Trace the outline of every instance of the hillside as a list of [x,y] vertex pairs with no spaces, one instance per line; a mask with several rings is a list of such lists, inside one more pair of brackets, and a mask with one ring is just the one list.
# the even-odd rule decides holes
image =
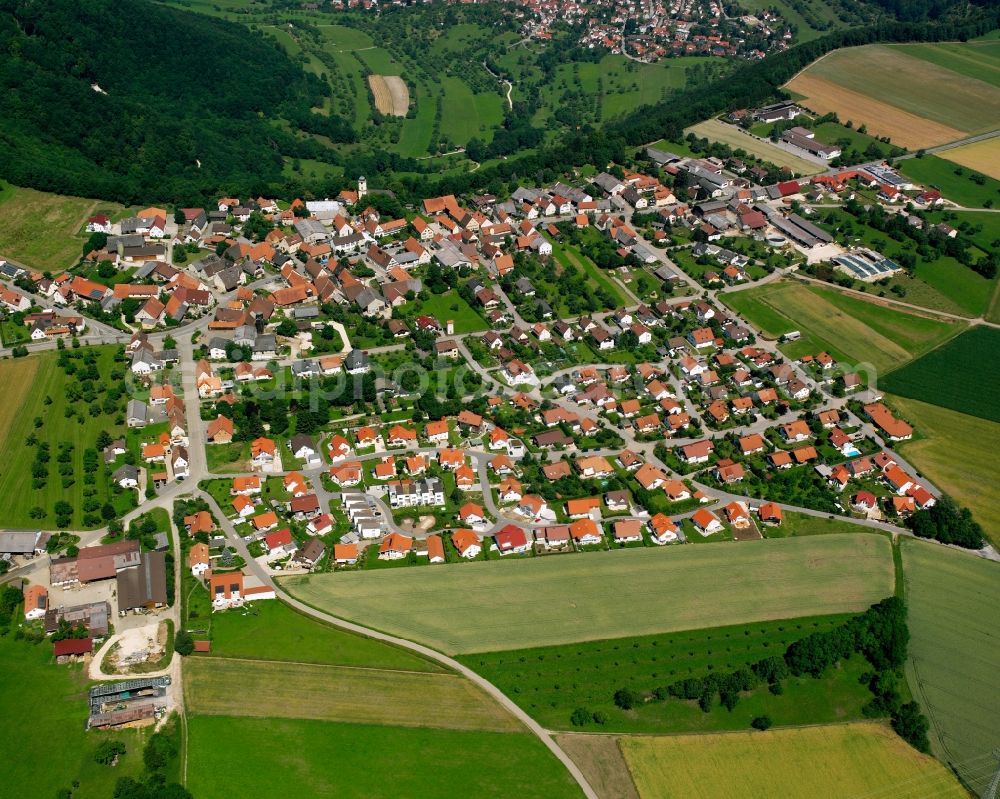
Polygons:
[[219,191],[247,193],[280,181],[284,156],[315,157],[327,148],[288,131],[304,128],[334,140],[352,140],[354,131],[335,117],[324,117],[309,110],[322,102],[328,87],[294,63],[273,40],[239,25],[165,7],[143,0],[96,0],[83,4],[60,0],[44,4],[7,0],[0,4],[0,115],[5,120],[0,133],[0,176],[16,184],[65,193],[127,201],[166,198],[196,198]]

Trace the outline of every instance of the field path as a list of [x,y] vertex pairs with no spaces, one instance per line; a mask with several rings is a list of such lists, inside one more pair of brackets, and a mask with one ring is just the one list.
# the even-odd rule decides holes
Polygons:
[[564,766],[576,782],[587,799],[600,799],[576,764],[558,744],[552,734],[533,719],[494,685],[460,662],[424,645],[383,633],[333,616],[300,601],[289,595],[250,554],[245,543],[212,497],[207,494],[202,494],[216,515],[231,542],[247,563],[249,568],[264,584],[272,586],[277,597],[289,605],[310,617],[342,629],[414,652],[443,665],[474,683],[522,723],[531,733],[535,735]]

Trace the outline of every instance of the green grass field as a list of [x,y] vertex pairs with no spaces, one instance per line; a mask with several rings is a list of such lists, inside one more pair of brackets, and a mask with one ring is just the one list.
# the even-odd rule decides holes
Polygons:
[[[415,672],[288,662],[221,658],[188,658],[184,665],[185,706],[188,712],[199,715],[305,719],[415,727],[516,732],[523,729],[515,718],[469,680],[454,674]],[[247,696],[268,697],[266,702],[247,704]],[[228,687],[239,685],[241,690],[234,692]]]
[[[705,676],[712,671],[727,672],[772,655],[780,655],[794,641],[814,632],[829,630],[851,617],[845,614],[684,631],[648,636],[583,642],[566,645],[464,655],[458,659],[494,683],[545,727],[567,729],[572,711],[579,706],[606,713],[609,721],[596,730],[642,732],[676,732],[693,730],[740,728],[747,723],[746,713],[753,710],[742,707],[731,713],[718,708],[708,715],[682,701],[653,702],[636,711],[624,712],[613,704],[613,692],[624,687],[645,693],[684,678]],[[841,711],[857,713],[867,694],[865,687],[844,679],[839,686],[831,686],[826,680],[789,679],[784,696],[775,698],[762,688],[762,697],[745,697],[747,705],[756,705],[768,698],[772,717],[783,722],[833,720],[836,716],[815,707],[830,695]]]
[[122,209],[120,205],[104,201],[46,193],[12,186],[0,181],[0,254],[36,270],[57,272],[70,267],[78,261],[88,234],[82,233],[87,217],[102,212],[117,217]]
[[963,206],[973,208],[983,208],[985,202],[1000,203],[1000,181],[983,175],[983,185],[972,180],[973,170],[958,165],[935,155],[926,155],[921,158],[912,158],[899,162],[902,173],[923,185],[933,186],[939,189],[945,197]]
[[502,798],[513,796],[542,799],[568,799],[581,794],[559,762],[529,733],[469,732],[299,720],[195,716],[189,719],[188,789],[197,797],[218,797],[237,794],[251,794],[259,799],[285,799],[290,793],[312,797],[412,797],[449,799],[459,795]]
[[1000,43],[994,41],[972,45],[965,43],[945,43],[893,45],[894,49],[902,52],[909,56],[921,59],[953,72],[1000,87]]
[[1000,642],[994,624],[1000,600],[1000,565],[963,553],[917,541],[903,540],[902,551],[911,637],[907,679],[931,724],[933,752],[947,764],[956,769],[968,786],[981,796],[996,765],[990,754],[1000,741],[1000,693],[996,689],[996,677],[1000,669]]
[[961,799],[966,795],[954,777],[936,760],[913,749],[884,725],[868,722],[762,732],[747,731],[716,735],[621,738],[619,743],[642,799],[677,797],[688,799],[749,799],[779,795],[785,799],[811,799],[836,796],[876,799],[924,799],[928,796]]
[[[967,71],[958,74],[923,57],[914,57],[902,49],[884,45],[867,45],[860,47],[835,50],[809,68],[808,73],[918,116],[971,133],[975,133],[992,129],[1000,117],[1000,87],[970,76]],[[984,56],[992,63],[999,63],[989,56]],[[978,57],[984,57],[981,50],[977,49]]]
[[825,350],[845,364],[870,362],[880,372],[902,364],[942,343],[962,329],[960,323],[942,321],[891,309],[829,289],[786,282],[780,282],[722,295],[724,302],[745,317],[769,337],[776,337],[795,330],[802,332],[801,339],[782,345],[782,351],[795,358]]
[[431,294],[427,300],[416,300],[401,307],[400,311],[405,316],[429,315],[435,317],[444,327],[449,319],[455,321],[454,330],[456,334],[470,333],[488,330],[487,322],[454,290],[450,290],[440,295]]
[[257,602],[252,608],[213,615],[211,622],[212,656],[366,667],[412,671],[436,672],[442,670],[437,664],[405,650],[321,623],[297,612],[281,602]]
[[[92,417],[84,400],[72,402],[65,393],[70,384],[79,382],[78,377],[67,375],[57,364],[57,353],[53,351],[0,363],[0,446],[6,455],[0,474],[0,496],[5,497],[0,512],[0,524],[11,527],[52,529],[56,526],[53,505],[63,499],[74,507],[71,529],[83,528],[85,494],[84,449],[93,448],[100,432],[105,429],[114,436],[124,433],[124,424],[116,424],[116,419],[124,412],[124,400],[112,416],[102,413]],[[50,445],[49,474],[42,489],[32,488],[32,464],[36,456],[37,448],[25,442],[32,435]],[[111,383],[113,370],[119,375],[120,364],[114,364],[115,347],[94,348],[98,355],[97,366],[103,386]],[[73,468],[71,485],[64,488],[57,461],[60,442],[70,442],[76,445],[69,460]],[[96,498],[102,505],[111,495],[99,469],[94,485]],[[33,518],[30,511],[37,506],[45,510],[45,516]],[[64,413],[72,405],[79,413],[70,419]],[[34,421],[39,417],[43,423],[37,428]]]
[[[89,683],[80,666],[57,666],[52,659],[52,644],[47,640],[35,645],[15,640],[10,635],[0,638],[0,669],[5,677],[0,684],[0,716],[6,719],[12,734],[16,725],[17,746],[5,760],[4,779],[0,780],[0,798],[19,799],[23,797],[55,797],[58,791],[79,781],[79,787],[72,791],[75,799],[106,799],[111,796],[118,778],[128,776],[138,777],[142,771],[142,749],[148,736],[146,730],[124,730],[109,734],[84,731],[88,714],[86,689]],[[126,755],[114,769],[95,763],[93,756],[100,742],[109,738],[120,740],[126,744]],[[58,742],[58,757],[53,756],[54,742]]]
[[[419,641],[449,653],[514,649],[794,617],[858,611],[894,591],[889,542],[879,535],[830,535],[742,543],[738,546],[686,547],[662,549],[633,549],[524,560],[470,563],[459,568],[384,570],[287,578],[284,586],[302,600],[331,613]],[[670,612],[634,612],[662,594],[669,597]]]
[[983,368],[983,354],[1000,352],[1000,330],[979,326],[971,329],[918,359],[880,379],[880,387],[894,394],[912,398],[996,422],[1000,422],[1000,404],[996,401],[1000,392],[1000,370]]

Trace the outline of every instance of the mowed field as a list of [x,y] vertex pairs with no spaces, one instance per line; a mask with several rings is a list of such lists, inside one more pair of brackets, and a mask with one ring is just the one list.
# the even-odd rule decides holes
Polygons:
[[[853,120],[856,126],[864,122],[873,134],[890,137],[894,143],[911,149],[940,144],[992,129],[1000,117],[1000,87],[971,75],[968,67],[961,73],[923,57],[933,45],[917,52],[885,45],[867,45],[834,51],[816,62],[790,81],[786,88],[805,96],[804,105],[819,113],[836,111],[842,120]],[[976,50],[976,57],[985,60],[988,67],[1000,60],[992,51]],[[991,75],[990,69],[979,70]]]
[[897,444],[899,452],[939,487],[971,510],[995,545],[1000,545],[1000,505],[997,501],[996,485],[1000,485],[1000,461],[997,457],[997,444],[1000,440],[1000,424],[916,400],[888,395],[891,405],[921,433],[919,438]]
[[710,119],[685,130],[685,134],[689,133],[728,145],[734,149],[742,149],[751,155],[779,166],[786,166],[795,173],[802,175],[811,175],[823,171],[826,167],[814,161],[799,157],[788,151],[767,142],[758,140],[738,127],[724,123],[717,119]]
[[931,740],[934,753],[957,771],[977,796],[982,794],[997,763],[991,754],[1000,743],[1000,694],[996,683],[1000,668],[1000,638],[997,633],[1000,598],[1000,564],[920,541],[903,540],[902,555],[911,638],[907,674],[909,685],[931,723]]
[[16,187],[0,182],[0,255],[17,261],[40,271],[59,271],[70,267],[79,260],[86,237],[81,231],[88,217],[99,212],[107,213],[115,218],[121,215],[122,207],[110,202],[54,194]]
[[976,326],[880,380],[880,387],[894,394],[924,401],[967,414],[1000,423],[1000,369],[983,369],[983,357],[985,353],[1000,353],[1000,329]]
[[[521,730],[520,724],[505,710],[469,681],[459,675],[285,662],[220,658],[189,658],[184,665],[185,704],[190,713],[207,715],[293,718],[402,726],[428,726],[455,729],[513,732]],[[267,702],[247,703],[247,696],[267,697]],[[238,691],[229,690],[233,686],[240,686]]]
[[196,797],[252,796],[256,799],[286,799],[291,796],[349,799],[388,799],[392,797],[418,797],[422,799],[450,799],[464,795],[490,799],[578,799],[582,793],[562,766],[534,736],[528,733],[494,733],[281,719],[192,716],[188,721],[188,790]]
[[784,799],[824,799],[828,797],[863,797],[867,799],[925,799],[932,796],[944,799],[963,799],[966,795],[956,779],[935,758],[917,752],[885,725],[868,722],[760,732],[739,732],[716,735],[623,738],[618,741],[642,799],[756,799],[767,796],[780,796]]
[[[332,613],[454,654],[522,648],[769,620],[861,610],[894,592],[890,545],[883,536],[854,534],[741,542],[739,546],[624,550],[559,557],[471,563],[460,568],[383,570],[287,578],[283,586],[303,601]],[[653,596],[669,598],[669,612],[644,611]]]
[[398,76],[369,75],[368,79],[369,85],[372,92],[376,108],[381,114],[402,117],[406,115],[409,104],[409,93],[405,82]]
[[850,364],[869,363],[879,372],[888,371],[935,347],[961,330],[961,323],[944,321],[888,308],[829,289],[785,281],[721,295],[724,302],[745,317],[768,336],[775,338],[795,330],[802,334],[801,339],[782,345],[782,351],[795,358],[825,350],[841,362]]
[[1000,181],[1000,136],[992,138],[944,151],[943,155],[947,160],[977,171]]

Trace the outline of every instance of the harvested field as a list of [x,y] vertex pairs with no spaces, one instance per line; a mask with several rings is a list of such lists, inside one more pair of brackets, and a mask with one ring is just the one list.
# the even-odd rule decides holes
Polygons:
[[977,796],[983,795],[997,761],[990,754],[1000,742],[1000,693],[996,689],[996,677],[1000,668],[1000,638],[996,635],[997,609],[1000,604],[1000,564],[924,542],[903,539],[902,556],[910,637],[907,681],[930,722],[932,751],[955,769]]
[[369,75],[368,79],[369,84],[377,110],[382,114],[401,117],[405,117],[409,107],[409,92],[406,83],[398,76]]
[[619,746],[618,740],[615,736],[602,735],[564,734],[556,737],[557,742],[578,766],[590,784],[600,797],[615,797],[619,799],[639,799],[639,795]]
[[994,178],[1000,181],[1000,136],[948,150],[941,153],[941,157]]
[[711,119],[687,129],[684,133],[693,132],[698,136],[726,144],[734,149],[741,149],[754,156],[779,166],[784,166],[801,175],[811,175],[822,171],[825,167],[818,162],[800,157],[789,151],[768,142],[760,141],[735,126],[724,123],[716,119]]
[[843,87],[831,81],[803,72],[794,78],[784,87],[805,97],[801,104],[820,115],[835,111],[842,121],[852,120],[856,126],[862,123],[866,124],[870,134],[878,136],[888,136],[893,143],[911,150],[945,143],[963,138],[966,132],[947,125],[931,121],[860,93]]
[[956,779],[936,760],[915,750],[884,725],[866,721],[861,723],[754,732],[668,737],[630,737],[621,739],[621,747],[642,799],[681,797],[688,799],[738,799],[780,795],[784,799],[811,799],[834,796],[873,799],[924,799],[931,796],[960,799],[966,795]]
[[[206,715],[229,715],[307,719],[420,727],[427,726],[451,729],[514,732],[520,730],[520,724],[510,714],[465,678],[452,674],[439,674],[255,660],[206,658],[185,660],[185,702],[190,713]],[[262,698],[257,702],[247,702],[250,696]]]
[[[888,539],[878,535],[857,534],[751,541],[732,547],[721,546],[633,549],[521,560],[475,562],[458,568],[377,570],[286,578],[283,586],[303,601],[340,616],[453,653],[496,651],[795,617],[858,611],[893,593],[894,577]],[[671,613],[622,613],[622,608],[641,608],[662,591],[669,591]]]

